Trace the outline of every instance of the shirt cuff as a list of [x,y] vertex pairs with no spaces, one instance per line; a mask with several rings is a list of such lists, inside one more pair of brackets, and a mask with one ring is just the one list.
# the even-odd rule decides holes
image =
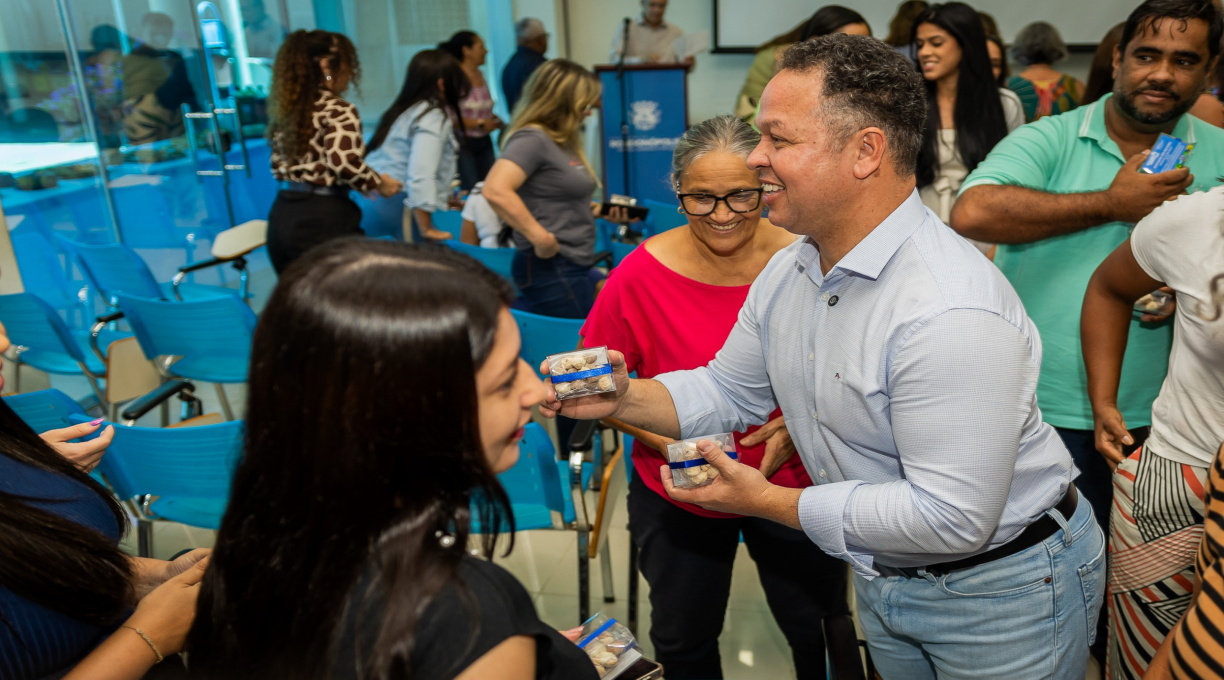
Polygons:
[[[724,432],[720,427],[715,407],[707,395],[712,388],[700,373],[708,369],[703,368],[671,372],[655,376],[653,379],[665,386],[671,396],[680,427],[682,439]],[[675,395],[687,395],[682,399],[677,399]]]
[[800,525],[808,538],[829,555],[850,563],[856,573],[870,581],[880,573],[873,569],[873,558],[870,554],[854,552],[847,549],[844,533],[844,514],[850,498],[862,481],[846,481],[808,487],[801,492],[798,508]]

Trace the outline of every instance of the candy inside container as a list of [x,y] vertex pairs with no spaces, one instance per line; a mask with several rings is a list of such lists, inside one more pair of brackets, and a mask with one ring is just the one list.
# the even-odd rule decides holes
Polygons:
[[698,450],[698,443],[703,440],[711,441],[731,458],[737,458],[733,434],[723,433],[691,438],[667,444],[667,453],[674,485],[679,488],[696,488],[710,484],[719,476],[719,472],[711,465],[705,463]]
[[631,632],[624,626],[601,611],[584,623],[582,635],[577,643],[589,656],[600,677],[606,680],[613,680],[635,663],[641,656],[636,640]]
[[616,391],[606,347],[601,346],[561,354],[551,355],[546,358],[551,379],[558,399],[567,399]]

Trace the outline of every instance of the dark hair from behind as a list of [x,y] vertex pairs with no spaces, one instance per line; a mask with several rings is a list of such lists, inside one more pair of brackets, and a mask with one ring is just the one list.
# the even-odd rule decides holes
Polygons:
[[[957,93],[953,116],[956,134],[956,147],[965,166],[970,173],[1008,132],[999,92],[999,86],[994,78],[986,45],[986,38],[979,12],[959,1],[930,6],[914,23],[914,39],[921,24],[932,24],[948,32],[956,40],[963,53],[958,69]],[[933,183],[938,170],[938,155],[941,120],[936,94],[936,82],[925,81],[927,114],[922,145],[917,164],[917,185],[921,187]]]
[[[420,102],[430,103],[420,115],[439,108],[456,123],[455,136],[463,143],[463,124],[459,106],[462,99],[466,97],[471,87],[470,81],[457,60],[448,53],[441,50],[424,50],[414,55],[407,69],[401,90],[389,108],[384,112],[367,148],[367,152],[371,152],[381,146],[394,123],[402,113]],[[442,81],[442,89],[437,85]]]
[[[445,248],[362,239],[339,239],[311,251],[286,270],[262,314],[253,339],[244,459],[235,473],[232,495],[199,596],[199,614],[187,641],[194,670],[215,678],[278,677],[329,678],[349,601],[376,589],[385,595],[374,607],[385,607],[372,649],[358,657],[365,678],[381,678],[410,669],[417,623],[438,592],[454,579],[469,538],[471,496],[479,493],[485,553],[491,555],[503,520],[514,535],[509,500],[487,463],[479,435],[475,374],[491,350],[501,311],[510,304],[509,286],[472,259]],[[359,576],[372,570],[374,579],[369,592],[353,591]],[[355,611],[359,631],[371,612]],[[444,533],[456,538],[450,548],[439,544]]]
[[453,34],[449,39],[438,44],[437,48],[451,54],[457,61],[462,62],[464,57],[463,48],[471,48],[479,38],[478,34],[469,30],[462,30]]
[[1068,54],[1067,48],[1056,27],[1046,21],[1036,21],[1025,26],[1016,36],[1011,51],[1012,56],[1020,63],[1026,66],[1037,64],[1043,64],[1050,65],[1066,58]]
[[1213,0],[1146,0],[1130,14],[1125,23],[1118,46],[1119,52],[1124,53],[1132,39],[1149,31],[1158,31],[1165,19],[1180,22],[1180,28],[1184,28],[1190,20],[1203,20],[1208,26],[1207,44],[1211,60],[1219,55],[1221,47],[1221,37],[1224,32],[1224,21]]
[[289,34],[279,49],[274,61],[269,106],[269,123],[267,127],[267,137],[270,143],[285,158],[296,159],[304,154],[315,131],[313,121],[315,103],[321,92],[324,76],[319,61],[325,57],[330,59],[332,71],[351,73],[351,83],[359,84],[361,73],[360,65],[353,43],[343,34],[320,30],[298,30]]
[[833,34],[845,26],[860,23],[867,25],[867,22],[863,16],[854,10],[838,5],[828,5],[821,8],[814,13],[805,26],[800,38],[801,40],[807,40],[816,37]]
[[[37,604],[77,620],[98,626],[113,625],[132,605],[134,598],[131,582],[132,570],[130,560],[110,538],[90,528],[56,514],[44,506],[54,505],[55,499],[37,499],[0,491],[0,586]],[[111,493],[44,442],[8,405],[0,401],[0,454],[27,466],[50,472],[80,483],[96,494],[111,512],[121,533],[127,528],[127,517]],[[33,505],[35,499],[44,507]]]
[[1102,39],[1097,48],[1090,66],[1088,78],[1081,104],[1086,105],[1096,101],[1113,91],[1114,80],[1113,69],[1113,54],[1121,39],[1122,33],[1126,23],[1122,22],[1111,28]]
[[889,24],[889,32],[884,42],[895,47],[904,47],[911,44],[914,20],[929,7],[928,3],[924,0],[906,0],[901,2]]
[[922,78],[909,60],[898,51],[875,38],[834,33],[799,43],[786,50],[778,69],[803,73],[815,71],[822,75],[822,106],[818,114],[831,129],[834,143],[843,143],[857,132],[868,127],[879,127],[884,133],[897,174],[904,176],[913,172],[921,139],[926,106]]

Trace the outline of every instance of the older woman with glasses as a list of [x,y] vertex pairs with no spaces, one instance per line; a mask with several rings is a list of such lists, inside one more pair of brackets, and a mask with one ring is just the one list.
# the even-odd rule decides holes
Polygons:
[[[606,345],[625,354],[627,369],[642,377],[700,367],[712,360],[734,327],[752,283],[775,253],[795,243],[796,237],[762,218],[762,185],[756,173],[747,168],[746,159],[760,137],[746,122],[724,115],[692,127],[681,138],[673,154],[672,179],[688,224],[648,239],[612,271],[583,328],[584,346]],[[825,678],[821,619],[847,610],[845,564],[824,554],[803,532],[764,520],[729,515],[670,500],[659,477],[668,438],[626,426],[620,427],[635,438],[632,455],[635,469],[628,501],[631,535],[640,548],[639,565],[649,585],[652,610],[651,638],[659,661],[667,668],[669,678],[722,678],[718,643],[731,586],[732,570],[740,535],[757,565],[770,608],[791,646],[798,678]],[[812,484],[794,449],[779,410],[766,425],[735,434],[740,461],[761,469],[774,483],[801,489]]]

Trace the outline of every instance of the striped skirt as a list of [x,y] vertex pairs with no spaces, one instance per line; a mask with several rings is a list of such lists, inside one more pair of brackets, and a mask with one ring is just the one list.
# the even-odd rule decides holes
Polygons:
[[1195,561],[1202,536],[1205,512],[1203,498],[1208,469],[1174,462],[1148,451],[1145,446],[1119,464],[1113,477],[1114,493],[1110,524],[1108,601],[1109,633],[1106,677],[1110,680],[1139,680],[1166,636],[1188,608],[1195,581]]

